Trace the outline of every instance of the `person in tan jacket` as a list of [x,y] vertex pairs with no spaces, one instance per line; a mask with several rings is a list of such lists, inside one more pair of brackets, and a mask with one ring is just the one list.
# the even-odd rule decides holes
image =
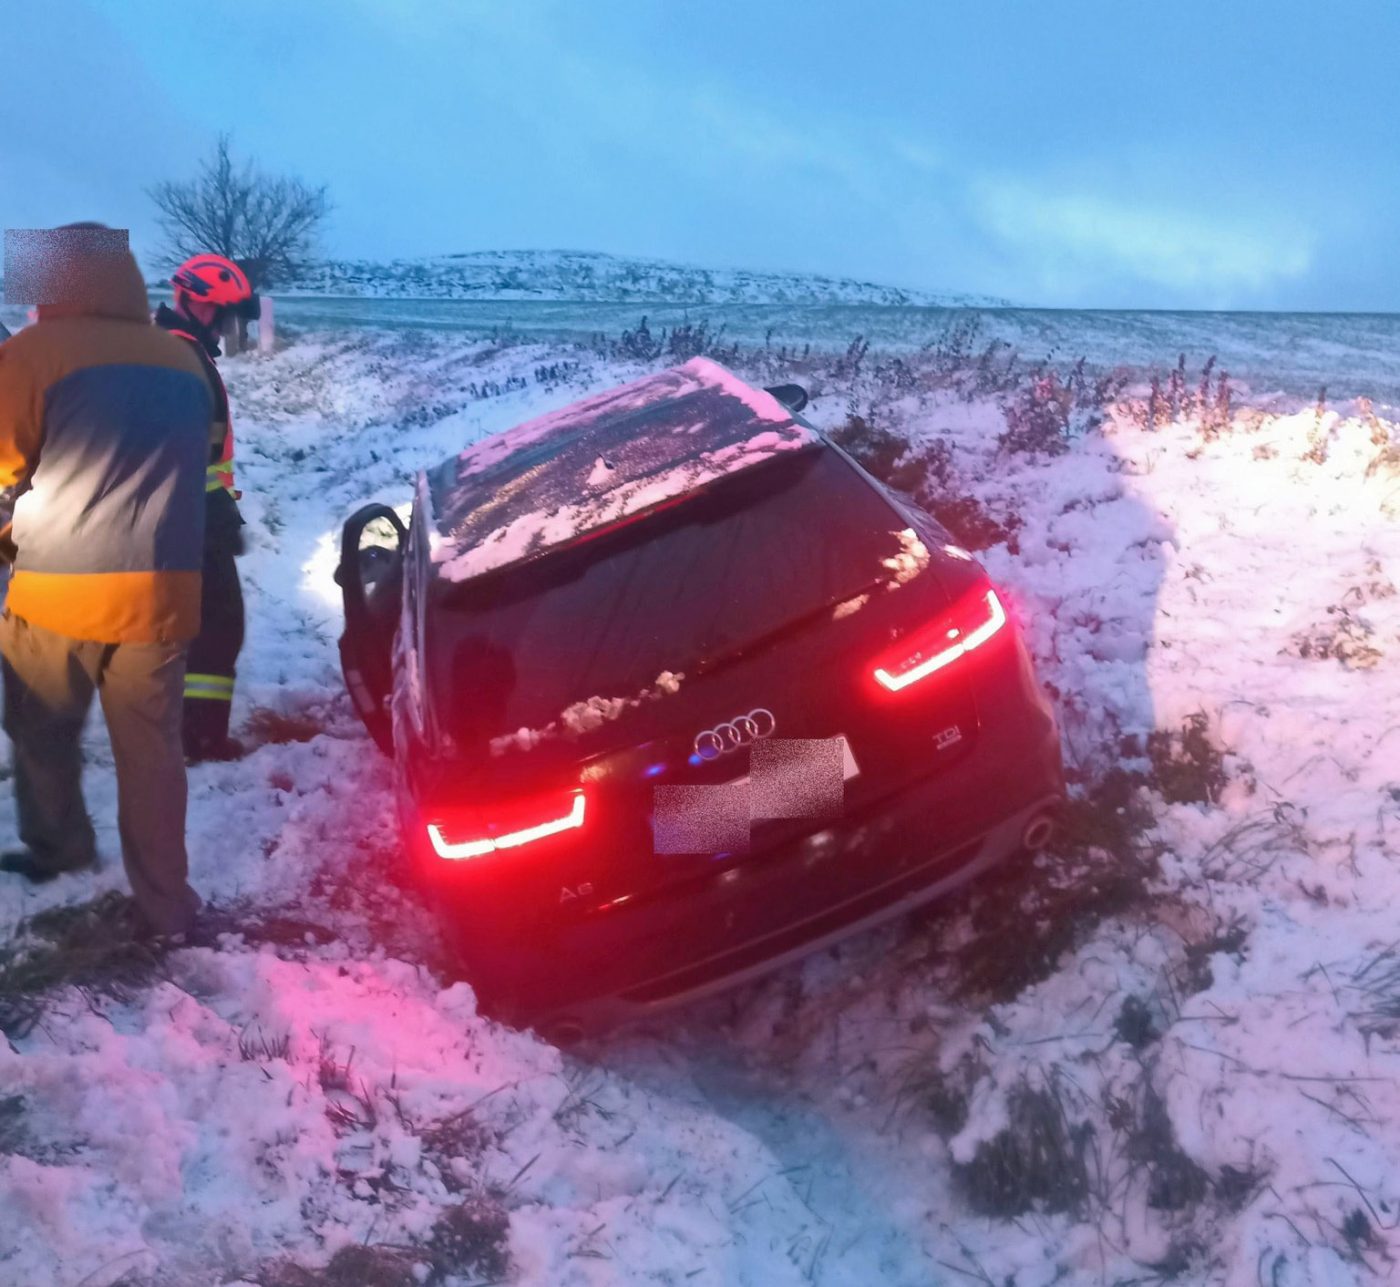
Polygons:
[[81,790],[81,731],[95,693],[102,704],[115,760],[122,855],[143,930],[176,935],[190,930],[200,902],[188,882],[185,824],[187,789],[180,728],[186,646],[199,627],[205,484],[212,410],[212,391],[190,346],[150,325],[144,282],[132,256],[75,236],[66,242],[36,322],[0,344],[0,488],[14,488],[14,568],[0,625],[5,728],[12,740],[21,849],[0,856],[0,868],[38,883],[95,864],[95,840]]

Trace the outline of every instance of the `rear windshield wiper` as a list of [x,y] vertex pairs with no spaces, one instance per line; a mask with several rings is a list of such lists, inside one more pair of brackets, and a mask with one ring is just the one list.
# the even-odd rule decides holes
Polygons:
[[813,608],[755,635],[737,645],[725,645],[721,651],[708,654],[699,661],[697,668],[698,673],[709,673],[741,659],[762,652],[805,628],[823,615],[834,611],[839,605],[868,594],[888,584],[888,577],[882,576],[873,579],[859,588],[844,591],[829,598]]

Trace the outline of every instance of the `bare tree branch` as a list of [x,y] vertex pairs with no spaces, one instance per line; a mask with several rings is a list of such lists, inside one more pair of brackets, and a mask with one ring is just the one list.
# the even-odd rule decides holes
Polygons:
[[325,186],[313,187],[294,177],[264,175],[249,162],[239,165],[233,158],[230,137],[221,134],[212,157],[204,162],[193,181],[159,183],[147,192],[157,208],[168,257],[175,262],[201,252],[219,253],[241,264],[256,289],[293,278],[306,265],[315,248],[316,236],[332,208]]

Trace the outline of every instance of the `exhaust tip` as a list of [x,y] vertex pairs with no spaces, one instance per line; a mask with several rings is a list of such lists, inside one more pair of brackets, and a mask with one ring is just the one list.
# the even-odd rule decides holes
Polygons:
[[1022,835],[1022,845],[1028,852],[1037,852],[1043,850],[1049,843],[1055,833],[1055,819],[1050,814],[1039,814],[1026,825]]

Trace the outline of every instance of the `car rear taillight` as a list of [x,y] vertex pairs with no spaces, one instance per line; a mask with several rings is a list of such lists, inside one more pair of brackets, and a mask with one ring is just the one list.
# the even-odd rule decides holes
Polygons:
[[436,856],[446,860],[456,861],[481,857],[499,850],[521,847],[557,834],[582,827],[585,814],[585,799],[582,791],[574,791],[527,802],[517,802],[495,811],[473,810],[454,817],[442,816],[426,826]]
[[993,637],[1007,623],[1007,615],[994,589],[983,583],[965,595],[936,623],[911,632],[884,656],[874,670],[875,679],[887,690],[897,692],[949,666]]

